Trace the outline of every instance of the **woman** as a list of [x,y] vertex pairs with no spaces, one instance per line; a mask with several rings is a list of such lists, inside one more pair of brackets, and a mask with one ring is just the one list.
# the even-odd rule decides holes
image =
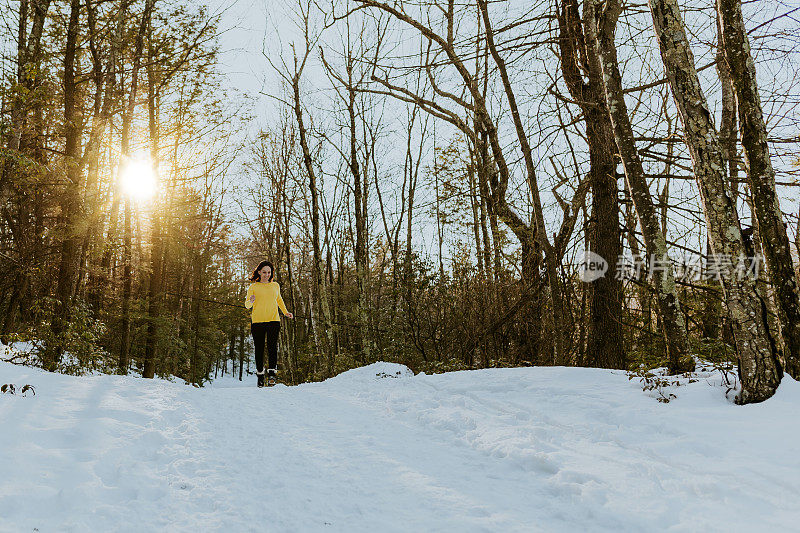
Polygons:
[[293,318],[293,314],[288,312],[281,297],[279,284],[274,281],[274,266],[268,261],[262,261],[255,270],[250,279],[253,283],[249,286],[245,300],[245,307],[252,308],[251,317],[251,331],[254,343],[257,372],[257,387],[264,387],[264,359],[265,337],[268,353],[268,385],[274,385],[277,362],[277,346],[280,327],[280,320],[278,309],[288,318]]

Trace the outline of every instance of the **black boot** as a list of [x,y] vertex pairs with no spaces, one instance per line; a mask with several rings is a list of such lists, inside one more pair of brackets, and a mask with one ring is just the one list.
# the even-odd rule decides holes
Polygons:
[[272,386],[276,384],[276,370],[274,369],[269,369],[268,372],[268,381],[267,386]]
[[264,387],[265,384],[264,373],[258,373],[257,371],[257,386],[260,387]]

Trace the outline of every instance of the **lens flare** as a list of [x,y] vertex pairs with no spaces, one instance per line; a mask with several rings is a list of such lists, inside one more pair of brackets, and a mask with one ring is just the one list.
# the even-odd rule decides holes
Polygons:
[[124,192],[129,196],[135,199],[142,200],[146,200],[152,197],[156,191],[156,177],[153,172],[152,166],[149,161],[141,160],[131,160],[125,166],[121,175],[121,185]]

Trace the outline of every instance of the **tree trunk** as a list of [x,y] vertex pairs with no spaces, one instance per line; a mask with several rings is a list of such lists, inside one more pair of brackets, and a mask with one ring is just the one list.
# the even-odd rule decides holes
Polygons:
[[125,199],[124,220],[123,255],[123,288],[121,313],[122,317],[121,322],[119,364],[119,374],[127,374],[130,361],[130,303],[132,291],[131,248],[132,233],[131,220],[132,216],[130,199]]
[[[722,260],[735,261],[744,256],[744,247],[739,219],[730,197],[719,140],[700,84],[691,50],[685,32],[677,0],[648,0],[666,73],[684,128],[684,135],[691,157],[713,251]],[[763,401],[774,394],[781,381],[782,369],[769,332],[766,317],[766,306],[756,290],[755,280],[748,275],[740,276],[727,273],[721,276],[725,303],[729,309],[737,352],[742,389],[736,400],[742,404]]]
[[[154,378],[158,346],[160,311],[162,295],[161,264],[162,256],[161,211],[157,208],[159,200],[157,195],[152,198],[150,269],[150,278],[148,292],[148,323],[143,372],[143,378]],[[152,35],[152,25],[148,24],[150,36],[148,44],[148,62],[146,68],[148,79],[148,122],[150,141],[150,156],[153,175],[157,177],[159,172],[159,138],[158,115],[159,96],[156,90],[159,82],[155,70],[155,62],[153,56]]]
[[[20,2],[19,20],[17,70],[17,82],[25,88],[25,93],[30,94],[38,84],[41,55],[41,39],[51,0],[24,0]],[[11,105],[11,135],[8,148],[15,151],[20,149],[22,139],[26,131],[27,104],[22,96],[16,94]],[[29,8],[33,8],[33,19],[31,23],[30,33],[27,29],[27,16]],[[8,171],[4,172],[3,181],[0,185],[1,191],[9,175]],[[3,171],[7,170],[6,164]]]
[[[589,288],[589,326],[586,357],[581,363],[594,367],[627,369],[627,359],[624,348],[620,317],[622,313],[622,291],[621,280],[616,276],[618,259],[621,253],[615,155],[616,149],[613,129],[605,103],[602,75],[598,58],[588,52],[576,0],[565,0],[559,15],[561,62],[565,81],[573,98],[578,101],[585,118],[586,134],[590,158],[589,182],[592,188],[592,209],[587,238],[591,250],[604,258],[608,265],[607,274],[592,282]],[[588,81],[584,81],[580,68],[579,56],[587,57],[584,68]]]
[[[594,0],[588,0],[586,4],[589,8],[584,18],[592,22],[586,26],[591,30],[588,35],[589,49],[600,60],[605,97],[617,148],[621,157],[629,191],[639,219],[653,277],[670,373],[676,373],[694,370],[694,362],[690,355],[687,332],[676,288],[672,264],[669,260],[666,239],[659,222],[643,167],[635,143],[632,127],[625,102],[614,39],[617,20],[622,8],[618,0],[608,0],[600,25],[594,25],[597,15]],[[640,296],[646,296],[645,292],[640,292]]]
[[[298,293],[295,286],[295,278],[292,263],[290,231],[289,233],[291,212],[288,205],[287,197],[286,182],[284,181],[280,190],[283,221],[283,243],[286,268],[286,277],[288,289],[288,302],[293,313],[297,313],[298,307],[296,294]],[[297,350],[297,340],[298,320],[292,320],[287,330],[287,342],[285,345],[287,353],[286,358],[288,366],[290,381],[295,384],[295,365]]]
[[350,143],[349,166],[353,179],[353,201],[356,234],[354,256],[355,261],[358,295],[358,316],[359,326],[357,334],[359,344],[355,350],[361,354],[362,363],[370,362],[370,353],[367,310],[368,260],[367,215],[366,206],[367,189],[364,185],[362,170],[358,160],[355,107],[356,103],[356,94],[352,74],[352,57],[347,57],[348,65],[347,89],[348,93],[347,109],[349,121]]
[[[103,293],[106,288],[107,280],[110,270],[113,248],[117,236],[118,216],[120,199],[119,182],[119,165],[116,178],[112,177],[112,183],[110,187],[111,205],[109,212],[109,225],[105,239],[100,238],[99,246],[102,251],[99,271],[91,275],[89,294],[89,304],[95,311],[103,308]],[[125,28],[125,17],[129,4],[128,0],[123,0],[120,4],[116,17],[115,37],[111,41],[109,48],[109,59],[106,103],[108,107],[106,117],[110,122],[111,116],[112,99],[116,96],[117,51],[123,44]],[[109,127],[108,145],[112,145],[114,129]],[[102,233],[102,225],[98,221],[97,233]],[[89,21],[93,22],[93,16]],[[93,231],[90,226],[89,231]]]
[[201,305],[200,296],[202,292],[204,272],[203,252],[200,258],[195,259],[192,280],[191,319],[191,331],[192,335],[190,353],[189,369],[190,383],[195,385],[199,384],[200,352],[199,344],[201,321]]
[[479,215],[479,198],[477,192],[475,169],[475,163],[474,150],[472,150],[472,157],[467,169],[468,175],[469,197],[470,207],[472,214],[472,226],[475,249],[477,260],[478,274],[481,279],[485,279],[486,271],[484,261],[483,250],[481,241]]
[[[149,23],[155,0],[147,0],[138,29],[136,36],[131,79],[131,85],[126,109],[123,115],[121,138],[121,158],[118,172],[122,172],[126,165],[129,164],[131,127],[135,108],[138,84],[138,77],[143,49],[145,33]],[[123,243],[123,279],[122,324],[119,364],[120,373],[126,374],[130,358],[130,302],[132,290],[131,249],[132,232],[131,221],[131,199],[125,198],[125,215]]]
[[729,68],[733,82],[741,127],[747,178],[751,191],[759,236],[765,256],[768,273],[775,292],[779,320],[785,348],[786,370],[794,379],[800,379],[800,297],[787,232],[775,187],[775,172],[771,162],[765,124],[757,85],[756,72],[741,8],[741,0],[717,0],[717,9],[720,22],[722,46],[726,63]]
[[[71,0],[64,63],[64,121],[65,141],[66,185],[60,196],[62,226],[64,230],[57,285],[57,296],[59,303],[56,309],[53,324],[53,336],[60,339],[70,319],[70,312],[77,270],[77,263],[80,240],[76,230],[80,206],[80,194],[82,170],[81,159],[81,126],[82,118],[78,108],[77,84],[75,75],[77,55],[78,28],[80,13],[80,0]],[[60,361],[63,345],[46,349],[45,368],[51,371],[55,370]]]
[[[476,153],[478,157],[478,169],[477,174],[479,190],[482,198],[482,208],[484,239],[484,254],[485,262],[490,266],[493,273],[492,279],[497,283],[502,269],[501,243],[499,227],[496,213],[493,208],[489,186],[489,180],[490,164],[488,152],[488,142],[485,137],[485,133],[476,128],[476,134],[477,142]],[[486,218],[488,218],[491,240],[486,227]]]
[[[489,116],[485,98],[479,92],[476,85],[462,64],[459,69],[471,92],[484,127],[487,132],[494,156],[499,168],[500,180],[491,179],[495,206],[501,218],[516,233],[522,248],[522,277],[529,283],[533,283],[538,275],[534,268],[535,258],[540,252],[544,252],[545,275],[550,290],[551,308],[547,316],[548,324],[553,337],[553,362],[562,366],[567,362],[568,336],[567,314],[564,305],[559,275],[559,259],[547,235],[546,226],[532,152],[524,127],[507,71],[504,59],[500,55],[495,44],[486,0],[477,0],[482,15],[486,34],[487,47],[498,69],[525,163],[527,183],[533,202],[534,226],[527,226],[511,209],[506,202],[505,194],[509,179],[509,172],[501,147],[498,133]],[[451,47],[448,53],[454,59]]]
[[245,358],[244,342],[245,332],[244,326],[239,325],[238,338],[239,344],[238,348],[239,354],[239,381],[242,381],[243,377],[243,370]]
[[317,186],[317,180],[303,118],[300,95],[300,79],[305,61],[305,57],[299,69],[296,64],[295,73],[292,79],[293,93],[293,110],[297,121],[299,138],[303,155],[304,167],[308,176],[311,199],[312,244],[313,256],[312,263],[313,290],[314,302],[317,309],[318,319],[315,323],[315,328],[322,328],[321,333],[318,329],[315,336],[321,343],[322,352],[327,356],[328,374],[332,375],[334,367],[334,353],[333,326],[330,322],[330,313],[328,301],[327,286],[323,273],[320,240],[320,221],[319,192]]

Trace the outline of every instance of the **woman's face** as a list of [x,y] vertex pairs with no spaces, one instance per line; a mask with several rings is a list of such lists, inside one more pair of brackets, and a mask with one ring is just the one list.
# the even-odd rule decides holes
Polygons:
[[265,265],[259,272],[260,277],[260,281],[264,282],[269,281],[272,273],[272,269],[267,265]]

